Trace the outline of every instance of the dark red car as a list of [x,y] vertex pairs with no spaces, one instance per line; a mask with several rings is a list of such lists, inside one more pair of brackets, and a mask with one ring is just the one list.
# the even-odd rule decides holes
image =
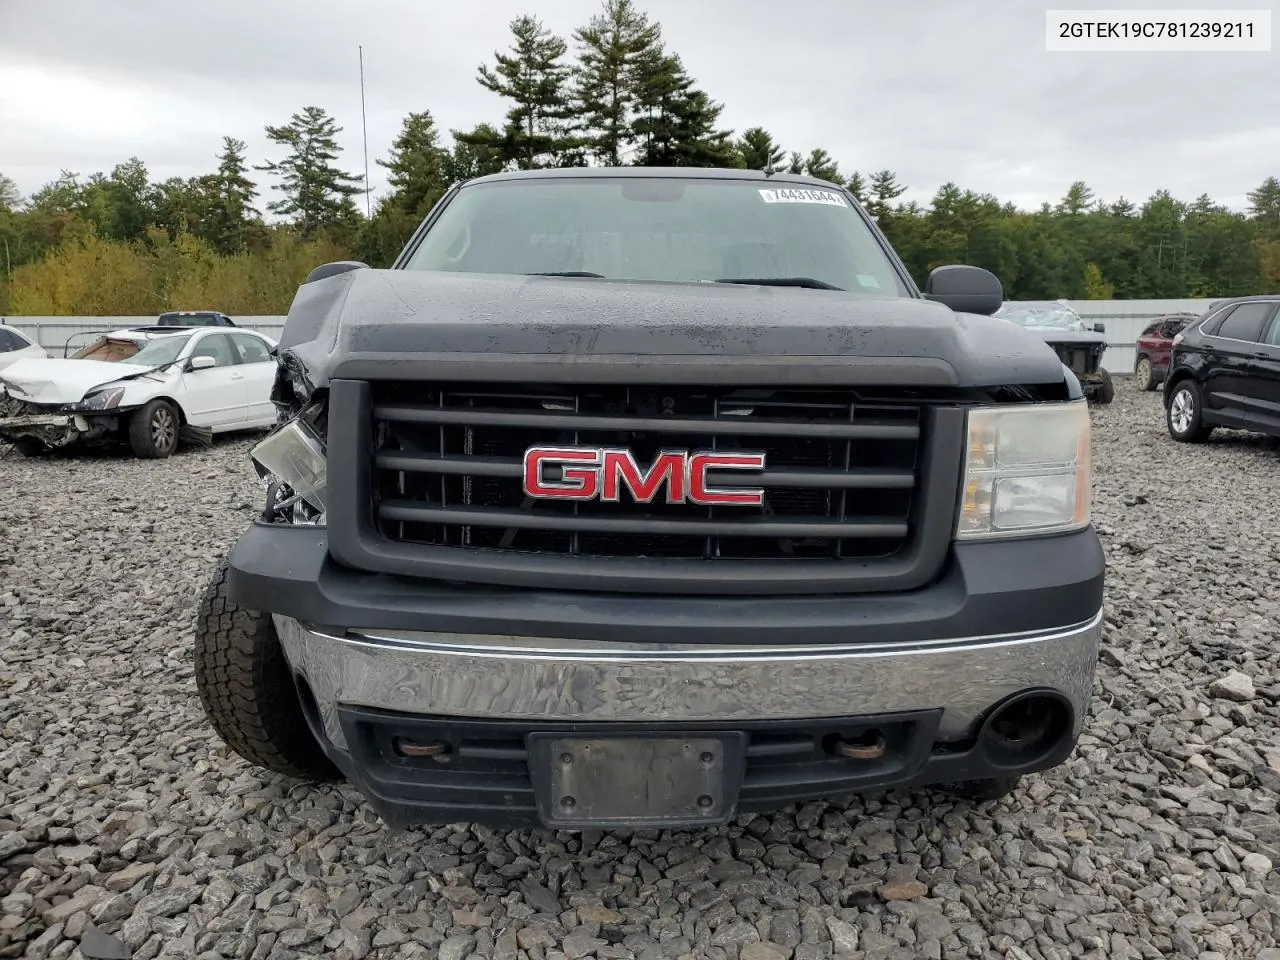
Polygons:
[[1174,336],[1198,315],[1190,313],[1179,313],[1165,315],[1155,318],[1145,327],[1135,344],[1135,382],[1141,390],[1150,391],[1164,381],[1170,366]]

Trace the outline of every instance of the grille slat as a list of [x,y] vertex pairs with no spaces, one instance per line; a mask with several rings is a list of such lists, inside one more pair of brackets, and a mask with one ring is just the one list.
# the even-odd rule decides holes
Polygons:
[[568,429],[582,431],[595,430],[650,431],[694,433],[714,433],[720,435],[835,437],[915,440],[919,436],[919,426],[902,424],[825,422],[812,420],[753,420],[735,417],[684,419],[638,416],[632,417],[562,414],[515,413],[484,408],[453,410],[378,405],[373,412],[377,421],[519,428],[531,428],[548,431]]
[[[853,391],[827,388],[583,386],[434,385],[380,382],[371,384],[373,518],[380,535],[394,542],[470,552],[557,554],[584,558],[679,559],[728,567],[739,561],[892,560],[912,548],[922,510],[925,407],[912,400],[863,402]],[[758,506],[669,503],[661,493],[648,503],[635,502],[625,490],[621,502],[532,499],[523,490],[523,456],[529,446],[564,446],[629,449],[644,472],[664,450],[765,453],[764,471],[711,470],[707,480],[716,487],[764,489],[764,503]]]
[[519,530],[590,531],[606,533],[639,533],[682,535],[735,536],[882,538],[906,536],[908,526],[905,522],[867,520],[826,522],[819,519],[778,519],[770,517],[749,519],[697,520],[665,520],[644,516],[625,518],[609,518],[597,516],[542,514],[517,510],[436,508],[400,501],[384,501],[377,510],[382,519],[415,523],[459,523]]

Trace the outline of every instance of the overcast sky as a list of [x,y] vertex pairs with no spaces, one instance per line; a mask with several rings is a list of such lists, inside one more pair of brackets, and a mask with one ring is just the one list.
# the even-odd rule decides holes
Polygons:
[[[760,0],[639,0],[702,87],[726,106],[722,122],[734,130],[763,125],[788,149],[827,148],[845,172],[892,168],[922,203],[946,180],[1029,207],[1060,198],[1072,180],[1083,179],[1102,197],[1142,200],[1160,186],[1189,201],[1203,192],[1237,209],[1267,175],[1280,175],[1280,44],[1273,53],[1046,53],[1045,3],[1017,0],[814,0],[807,4]],[[407,111],[430,109],[444,130],[502,119],[504,102],[475,83],[476,66],[509,45],[509,19],[531,10],[565,38],[599,9],[599,0],[219,0],[206,4],[164,0],[0,0],[0,167],[27,195],[66,168],[84,175],[137,155],[157,179],[208,172],[225,134],[248,141],[252,163],[279,156],[262,131],[312,103],[330,110],[342,126],[343,162],[356,173],[363,167],[357,44],[364,48],[370,166],[375,198],[385,182],[373,159],[384,156]],[[1276,0],[1197,1],[1187,7],[1275,9]],[[1054,8],[1089,9],[1109,4],[1060,2]],[[1132,0],[1125,7],[1162,7]]]

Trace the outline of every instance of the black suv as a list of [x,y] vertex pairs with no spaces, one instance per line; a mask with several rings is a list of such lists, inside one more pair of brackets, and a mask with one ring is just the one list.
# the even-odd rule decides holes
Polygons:
[[1167,426],[1173,439],[1184,442],[1200,442],[1207,438],[1215,426],[1247,430],[1280,437],[1280,294],[1236,298],[1215,303],[1203,317],[1191,323],[1174,338],[1173,354],[1164,392]]

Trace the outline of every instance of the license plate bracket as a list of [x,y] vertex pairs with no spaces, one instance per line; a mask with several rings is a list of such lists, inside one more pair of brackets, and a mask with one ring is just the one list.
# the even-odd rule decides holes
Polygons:
[[547,827],[576,829],[616,827],[631,824],[653,827],[707,826],[727,822],[735,812],[743,770],[746,737],[740,732],[708,733],[693,736],[665,735],[592,736],[558,733],[530,733],[528,743],[530,770],[540,815]]

